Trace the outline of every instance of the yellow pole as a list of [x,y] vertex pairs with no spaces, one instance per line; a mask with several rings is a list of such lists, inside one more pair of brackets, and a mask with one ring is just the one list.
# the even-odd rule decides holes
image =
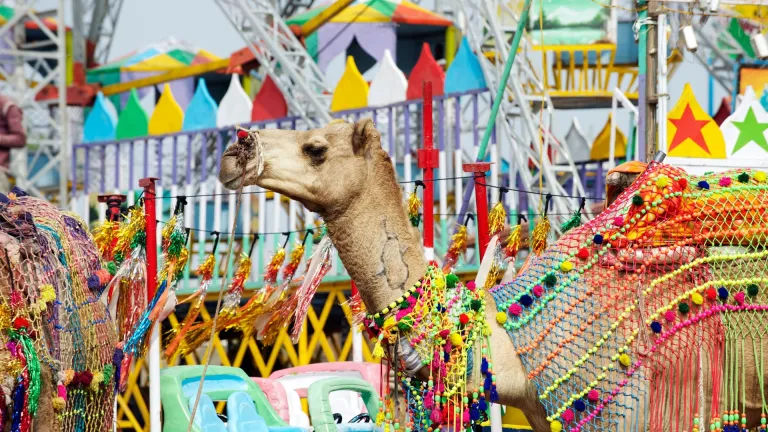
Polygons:
[[452,25],[446,28],[445,46],[445,50],[446,70],[450,65],[454,58],[458,48],[458,44],[461,38],[460,30]]

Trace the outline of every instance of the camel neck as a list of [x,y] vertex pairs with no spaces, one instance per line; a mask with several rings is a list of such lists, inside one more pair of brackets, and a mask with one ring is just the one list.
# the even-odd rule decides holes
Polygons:
[[373,174],[376,181],[370,183],[361,195],[340,214],[327,216],[325,219],[330,237],[338,251],[341,260],[357,287],[369,313],[375,313],[387,307],[423,276],[427,267],[419,232],[409,222],[404,210],[402,194],[396,182],[391,164],[387,158],[388,167],[380,167]]

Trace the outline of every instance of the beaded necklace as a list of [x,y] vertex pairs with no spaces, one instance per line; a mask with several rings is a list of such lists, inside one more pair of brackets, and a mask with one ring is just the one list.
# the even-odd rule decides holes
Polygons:
[[[697,177],[666,165],[653,164],[610,208],[588,224],[567,233],[540,256],[532,255],[529,267],[511,283],[490,289],[498,307],[497,320],[513,338],[529,379],[535,384],[552,432],[568,431],[665,430],[665,421],[682,431],[703,431],[704,413],[710,412],[710,431],[746,431],[745,389],[751,386],[741,372],[751,362],[762,378],[762,343],[763,311],[768,310],[764,270],[768,264],[766,232],[768,197],[765,173],[750,170]],[[766,400],[760,381],[763,410],[759,430],[766,430]],[[706,397],[702,375],[712,375]],[[755,351],[753,359],[745,359],[745,344]],[[740,250],[729,245],[747,245]]]
[[[373,355],[379,358],[384,355],[383,343],[397,347],[386,354],[395,369],[397,387],[401,387],[406,409],[405,431],[431,431],[440,427],[452,427],[460,431],[480,423],[487,418],[489,405],[487,401],[494,402],[498,399],[488,343],[490,328],[485,319],[484,291],[475,287],[474,282],[463,284],[455,274],[444,274],[436,262],[431,262],[424,277],[401,297],[379,313],[367,315],[362,322],[376,342]],[[387,432],[401,429],[396,412],[397,392],[385,396],[383,410],[375,421]],[[425,382],[409,375],[422,367],[427,367],[429,377]],[[398,353],[404,354],[398,359]]]

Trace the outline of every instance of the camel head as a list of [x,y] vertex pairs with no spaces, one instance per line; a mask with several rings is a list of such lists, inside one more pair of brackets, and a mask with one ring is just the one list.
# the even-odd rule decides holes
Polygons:
[[[252,154],[243,159],[243,144],[237,141],[229,146],[222,155],[219,178],[227,189],[238,189],[242,182],[245,186],[254,184],[279,193],[299,202],[310,210],[325,216],[342,211],[360,195],[366,184],[366,180],[372,173],[372,162],[388,158],[381,148],[380,135],[369,117],[354,124],[336,120],[323,127],[306,131],[267,129],[252,132],[262,148],[263,171],[259,174],[260,166],[257,155]],[[243,178],[243,163],[246,171]]]

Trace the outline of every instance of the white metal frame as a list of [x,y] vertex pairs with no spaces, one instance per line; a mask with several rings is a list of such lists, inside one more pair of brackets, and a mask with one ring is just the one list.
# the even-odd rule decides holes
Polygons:
[[332,91],[326,87],[323,75],[318,66],[302,44],[292,32],[283,20],[275,4],[269,0],[214,0],[241,36],[256,58],[279,87],[292,110],[306,121],[309,126],[319,126],[327,123],[332,119],[329,112]]
[[[0,67],[0,93],[13,97],[24,112],[28,135],[26,148],[14,152],[11,170],[19,186],[34,195],[43,196],[39,183],[47,173],[57,168],[59,175],[59,204],[66,204],[70,153],[69,117],[66,102],[66,33],[64,11],[64,0],[58,0],[56,12],[47,14],[56,18],[58,22],[56,34],[48,29],[42,21],[43,16],[33,8],[37,0],[15,0],[14,15],[0,30],[0,38],[7,47],[0,47],[0,65],[8,68]],[[47,39],[30,45],[26,43],[24,25],[28,21],[35,21]],[[37,102],[34,97],[48,84],[58,86],[58,99],[53,102]],[[42,155],[48,157],[48,162],[40,169],[30,176],[28,167],[33,167]],[[34,49],[43,46],[54,46],[56,50],[44,52]],[[50,67],[47,61],[56,61],[56,66]],[[29,153],[33,155],[30,160]]]

